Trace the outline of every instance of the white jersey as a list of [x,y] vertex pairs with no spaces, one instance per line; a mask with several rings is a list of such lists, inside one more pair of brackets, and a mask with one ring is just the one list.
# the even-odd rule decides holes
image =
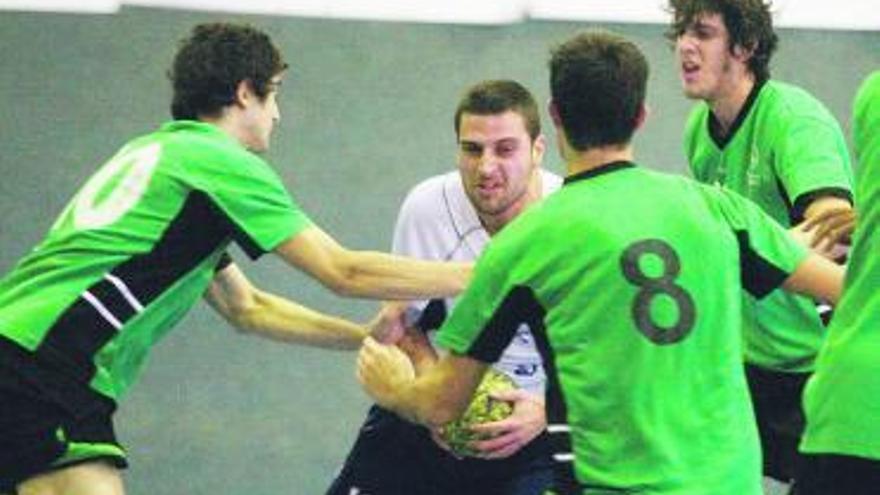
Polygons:
[[[395,228],[392,249],[394,253],[429,260],[458,261],[475,261],[491,238],[482,225],[475,209],[466,194],[458,170],[429,178],[415,186],[409,193],[402,204]],[[515,380],[520,388],[543,396],[546,379],[541,359],[528,326],[524,324],[517,330],[517,335],[493,366]],[[562,179],[555,174],[542,170],[543,197],[561,187]],[[410,321],[418,321],[430,301],[413,301],[406,318]],[[443,301],[447,314],[455,300],[451,298]]]

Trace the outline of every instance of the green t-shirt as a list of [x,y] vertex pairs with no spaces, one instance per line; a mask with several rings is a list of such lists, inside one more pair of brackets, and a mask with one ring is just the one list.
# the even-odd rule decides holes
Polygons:
[[212,124],[177,120],[161,127],[157,132],[130,141],[83,185],[55,222],[45,238],[0,281],[0,335],[29,351],[47,388],[54,388],[61,402],[77,403],[76,384],[89,384],[93,390],[116,401],[133,382],[150,347],[182,317],[205,291],[229,243],[234,240],[253,258],[272,249],[310,224],[308,217],[296,205],[271,167]]
[[666,494],[760,495],[760,446],[742,368],[741,287],[763,295],[778,286],[805,256],[805,251],[755,205],[736,194],[684,178],[641,169],[628,162],[619,162],[567,178],[563,188],[520,216],[494,238],[478,262],[473,280],[437,337],[442,346],[485,362],[494,362],[522,321],[530,321],[548,376],[547,401],[548,429],[557,444],[570,444],[571,452],[557,452],[558,480],[572,479],[571,486],[556,486],[560,493],[596,494],[611,490]]
[[[708,105],[700,102],[692,112],[685,129],[685,150],[694,178],[703,183],[720,184],[753,200],[781,225],[787,228],[801,221],[806,208],[813,199],[827,194],[851,200],[852,178],[851,166],[842,130],[830,112],[818,101],[800,88],[771,80],[755,87],[727,138],[719,138],[714,130],[716,123]],[[760,301],[744,294],[744,332],[746,361],[759,366],[784,371],[810,371],[825,332],[814,304],[809,298],[777,291]]]
[[859,216],[844,287],[844,293],[830,325],[828,338],[817,359],[816,371],[806,387],[804,400],[807,417],[807,426],[801,448],[806,452],[843,454],[880,460],[880,256],[880,137],[880,71],[873,73],[861,86],[854,103],[853,131],[858,163],[856,205]]

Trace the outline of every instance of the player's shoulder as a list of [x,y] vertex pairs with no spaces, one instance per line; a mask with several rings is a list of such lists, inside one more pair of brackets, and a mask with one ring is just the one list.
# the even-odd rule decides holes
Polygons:
[[457,171],[451,171],[446,173],[435,175],[422,180],[410,188],[407,194],[407,198],[419,199],[424,198],[428,198],[432,199],[442,195],[445,188],[449,187],[460,181]]
[[460,203],[465,194],[462,186],[460,177],[457,171],[450,172],[429,177],[421,181],[412,187],[406,195],[401,206],[401,214],[410,216],[431,217],[438,215],[447,210],[453,205]]
[[826,119],[831,118],[830,112],[820,100],[805,89],[790,83],[774,80],[768,80],[761,89],[760,97],[760,106],[767,108],[767,112],[763,112],[768,119],[773,119],[776,125],[780,124],[779,119],[788,117],[793,118],[803,118]]
[[164,124],[150,136],[180,157],[209,158],[215,161],[233,161],[260,164],[265,164],[264,160],[249,150],[216,126],[208,123],[195,121],[171,121]]

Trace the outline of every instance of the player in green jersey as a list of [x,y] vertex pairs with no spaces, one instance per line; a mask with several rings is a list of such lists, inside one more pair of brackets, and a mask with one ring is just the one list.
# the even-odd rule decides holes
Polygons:
[[877,255],[880,250],[880,71],[876,71],[864,81],[856,96],[853,111],[853,133],[858,163],[856,204],[860,217],[849,261],[843,296],[829,327],[829,334],[817,360],[816,370],[807,385],[804,396],[807,424],[801,448],[804,458],[797,481],[797,495],[827,495],[832,494],[863,495],[876,494],[880,485],[880,289],[880,260]]
[[0,281],[0,491],[16,491],[20,494],[113,495],[124,493],[119,468],[126,464],[125,453],[115,439],[111,418],[119,400],[134,381],[149,350],[202,296],[235,327],[272,338],[328,347],[356,348],[367,331],[366,327],[319,313],[255,288],[225,253],[233,240],[253,259],[271,251],[341,295],[380,298],[448,297],[460,291],[469,276],[470,265],[418,261],[375,252],[346,250],[310,221],[287,192],[278,175],[256,153],[268,150],[271,131],[280,117],[276,97],[286,63],[267,35],[249,26],[229,24],[198,25],[179,47],[170,74],[173,85],[172,121],[151,134],[131,140],[87,181],[65,208],[44,239]]
[[[816,99],[800,88],[770,78],[768,65],[777,42],[768,5],[762,0],[669,0],[674,19],[668,34],[675,44],[685,96],[699,101],[687,121],[684,138],[685,150],[693,176],[701,182],[721,185],[752,199],[783,227],[793,228],[808,220],[815,236],[810,242],[831,256],[840,241],[848,240],[853,224],[851,167],[843,132],[831,113]],[[744,294],[745,363],[763,447],[765,475],[784,483],[793,477],[798,440],[803,428],[801,394],[826,330],[813,300],[776,290],[760,301]]]
[[410,419],[437,426],[455,418],[466,405],[482,375],[516,333],[521,322],[530,322],[548,377],[546,400],[548,430],[555,443],[555,493],[587,495],[618,493],[760,495],[760,450],[741,361],[740,294],[743,287],[759,297],[779,286],[834,301],[842,283],[842,268],[802,247],[753,203],[730,191],[642,168],[633,163],[632,134],[644,122],[647,60],[633,43],[610,33],[586,33],[555,48],[550,63],[551,96],[550,112],[557,130],[558,147],[568,166],[563,188],[518,217],[495,236],[478,261],[473,281],[439,332],[437,342],[451,351],[431,370],[415,379],[410,361],[398,349],[367,338],[358,359],[358,378],[376,401]]

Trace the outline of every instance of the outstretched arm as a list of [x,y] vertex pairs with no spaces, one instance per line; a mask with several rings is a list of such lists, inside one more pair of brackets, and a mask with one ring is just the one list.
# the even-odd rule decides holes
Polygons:
[[357,349],[368,332],[367,328],[344,319],[331,316],[315,311],[282,297],[265,292],[253,286],[243,273],[235,264],[231,263],[216,274],[205,295],[207,302],[233,325],[240,330],[276,340],[318,347],[334,349]]
[[353,251],[342,246],[320,228],[313,226],[304,230],[275,249],[276,253],[293,266],[303,270],[340,295],[379,299],[408,299],[453,296],[462,291],[470,278],[472,264],[424,261],[372,251]]
[[844,268],[817,254],[810,253],[798,266],[794,272],[784,281],[783,287],[787,290],[803,294],[834,305],[839,299],[843,288]]

